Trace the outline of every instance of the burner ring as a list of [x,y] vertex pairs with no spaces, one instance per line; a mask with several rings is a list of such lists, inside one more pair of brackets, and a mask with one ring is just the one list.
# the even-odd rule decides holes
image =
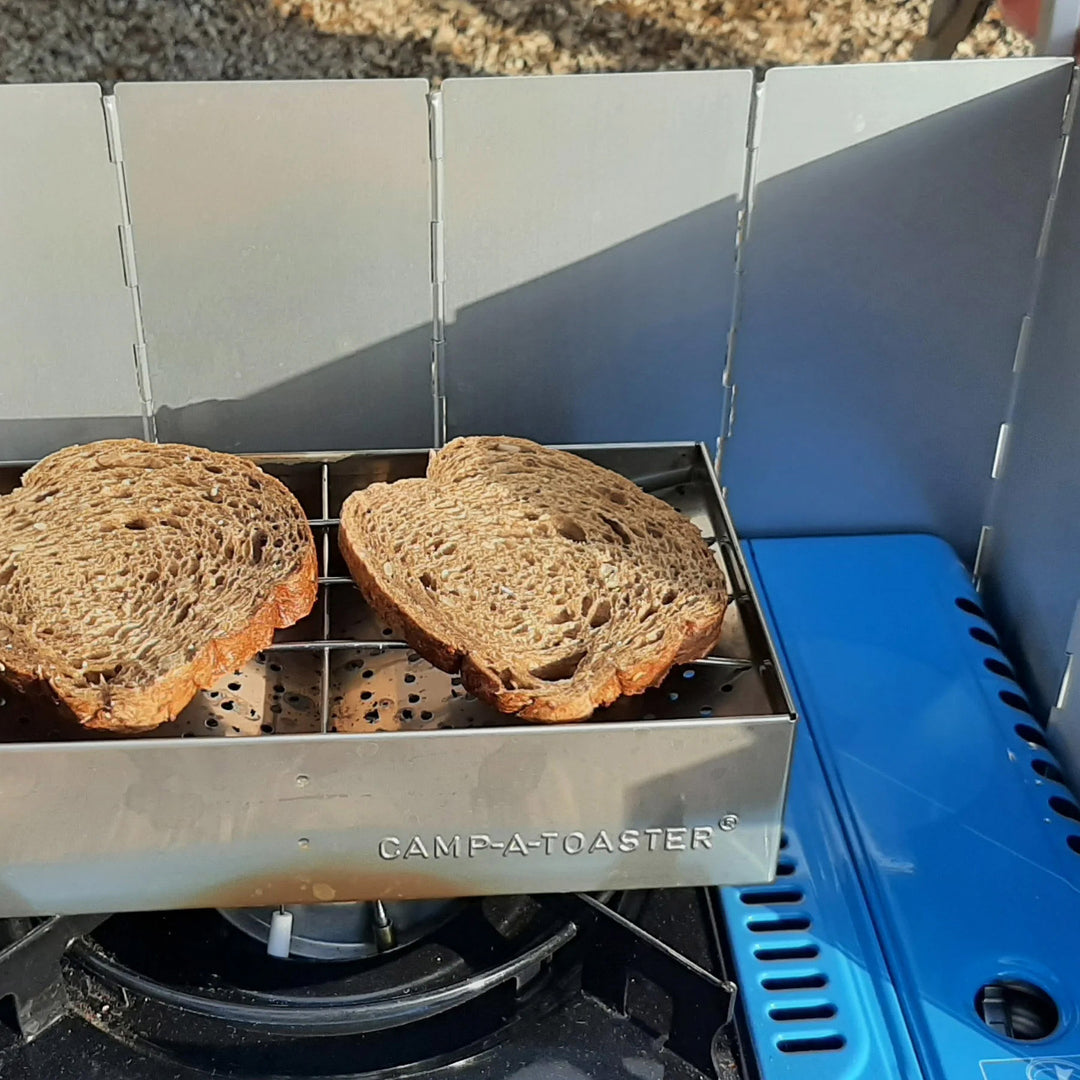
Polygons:
[[[461,909],[463,901],[457,900],[386,902],[381,904],[381,920],[388,934],[380,935],[380,916],[373,901],[292,905],[286,905],[284,910],[291,915],[290,957],[327,961],[353,960],[387,954],[413,943],[441,926]],[[245,909],[216,909],[229,923],[255,940],[267,945],[271,937],[272,920],[278,908]]]

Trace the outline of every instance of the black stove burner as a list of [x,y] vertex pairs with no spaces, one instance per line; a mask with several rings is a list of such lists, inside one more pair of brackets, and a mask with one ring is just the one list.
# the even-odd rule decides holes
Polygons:
[[[522,1080],[578,1080],[614,1076],[664,1077],[670,1080],[738,1077],[727,1036],[732,994],[720,978],[712,894],[695,889],[621,895],[613,903],[624,917],[614,919],[588,897],[505,897],[471,901],[422,940],[392,953],[353,961],[279,960],[213,910],[113,916],[71,946],[63,963],[69,1006],[64,1016],[30,1043],[21,1038],[0,1046],[0,1074],[7,1080],[53,1080],[89,1076],[107,1080],[193,1080],[210,1075],[244,1077],[365,1078],[438,1075],[448,1067],[456,1080],[518,1076]],[[11,992],[3,961],[7,951],[0,953],[0,989]],[[77,1068],[91,1058],[93,1071]]]

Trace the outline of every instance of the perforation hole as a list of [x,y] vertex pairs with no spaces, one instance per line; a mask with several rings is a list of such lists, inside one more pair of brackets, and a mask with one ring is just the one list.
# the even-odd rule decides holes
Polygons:
[[819,956],[819,948],[811,943],[789,946],[759,946],[754,949],[754,955],[758,960],[769,962],[796,960],[810,960]]
[[831,1019],[837,1012],[837,1006],[827,1003],[793,1006],[774,1006],[769,1009],[770,1018],[778,1022],[806,1021]]
[[1049,805],[1054,812],[1063,817],[1073,821],[1080,822],[1080,808],[1072,800],[1059,796],[1054,795],[1049,800]]
[[775,905],[796,903],[803,902],[804,896],[802,890],[794,888],[775,888],[759,891],[740,893],[741,902],[747,905]]
[[801,975],[765,977],[760,980],[762,988],[768,991],[778,992],[800,990],[821,989],[827,986],[829,980],[822,974],[816,973]]
[[1044,749],[1046,748],[1045,738],[1039,730],[1027,724],[1017,724],[1014,729],[1017,735],[1031,746]]
[[1004,703],[1015,709],[1028,715],[1033,715],[1031,709],[1026,701],[1021,695],[1009,690],[1001,690],[998,695],[1000,700]]
[[784,1053],[807,1053],[830,1052],[841,1050],[847,1044],[842,1035],[834,1033],[825,1035],[794,1038],[786,1038],[776,1041],[777,1049]]
[[971,627],[968,634],[977,641],[991,648],[1001,648],[994,635],[980,627]]
[[1060,770],[1052,763],[1043,759],[1036,758],[1031,762],[1031,766],[1034,772],[1042,778],[1060,784],[1064,784],[1064,777]]
[[803,915],[788,915],[777,917],[758,917],[748,920],[747,927],[753,933],[776,933],[781,932],[804,931],[809,929],[811,925],[810,917]]
[[958,597],[955,601],[956,606],[961,610],[970,615],[985,619],[985,613],[981,607],[966,597]]
[[796,865],[792,859],[785,857],[781,857],[777,865],[777,876],[781,877],[793,875],[796,870]]
[[1015,673],[1005,664],[995,658],[985,658],[984,663],[985,668],[997,676],[1014,681],[1016,681]]
[[1067,836],[1067,843],[1070,849],[1076,854],[1080,854],[1080,836],[1074,835]]

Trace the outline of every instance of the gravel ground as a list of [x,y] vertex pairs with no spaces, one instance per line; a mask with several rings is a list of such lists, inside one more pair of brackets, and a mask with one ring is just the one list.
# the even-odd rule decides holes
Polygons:
[[[924,29],[931,0],[0,0],[0,82],[95,80],[107,84],[119,80],[424,76],[434,80],[461,75],[625,71],[907,59]],[[1028,55],[1030,46],[992,15],[957,49],[960,56]]]

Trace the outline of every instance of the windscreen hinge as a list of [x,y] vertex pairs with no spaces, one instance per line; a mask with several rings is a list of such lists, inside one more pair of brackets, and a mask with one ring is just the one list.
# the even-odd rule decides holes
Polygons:
[[124,281],[131,298],[133,322],[132,356],[141,403],[143,435],[147,441],[157,441],[156,422],[142,311],[129,198],[122,147],[119,119],[115,95],[104,94],[102,100],[109,156],[115,170],[118,194],[119,212],[118,237]]
[[429,141],[431,202],[430,254],[432,300],[432,332],[431,379],[434,423],[433,446],[440,447],[446,442],[447,422],[447,406],[444,385],[445,323],[445,271],[443,225],[443,154],[444,130],[441,91],[435,90],[428,94]]
[[734,256],[735,267],[730,319],[723,370],[723,394],[720,433],[717,442],[715,465],[718,476],[722,475],[724,443],[733,433],[736,387],[733,378],[734,364],[743,305],[744,257],[753,211],[757,154],[761,139],[762,119],[763,79],[756,78],[750,98],[745,147],[744,168],[736,211],[735,245]]
[[1057,711],[1065,709],[1068,703],[1072,684],[1073,666],[1074,660],[1080,652],[1080,601],[1074,610],[1070,633],[1066,645],[1066,663],[1062,680],[1054,707]]
[[721,439],[726,439],[730,437],[733,431],[735,414],[735,407],[737,388],[735,384],[723,386],[722,411]]
[[[1056,697],[1050,708],[1048,724],[1052,742],[1063,742],[1067,744],[1076,740],[1077,720],[1080,713],[1080,698],[1077,694],[1076,684],[1080,675],[1080,602],[1074,610],[1070,633],[1066,644],[1064,668]],[[1070,764],[1075,758],[1066,751],[1063,756]]]
[[1010,426],[1009,424],[1004,422],[1000,425],[991,472],[991,478],[995,480],[1000,479],[1004,465],[1005,456],[1007,448]]
[[975,590],[981,592],[983,578],[989,557],[993,531],[991,525],[982,525],[972,571],[972,579]]

